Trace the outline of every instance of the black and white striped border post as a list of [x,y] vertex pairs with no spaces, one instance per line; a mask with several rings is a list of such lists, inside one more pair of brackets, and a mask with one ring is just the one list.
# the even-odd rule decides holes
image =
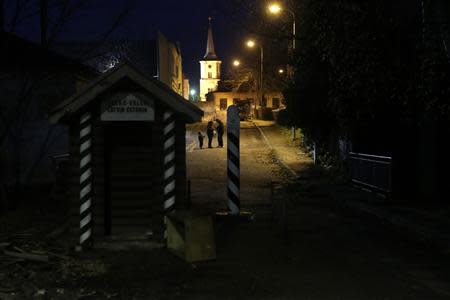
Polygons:
[[239,145],[240,133],[240,125],[239,110],[235,105],[231,105],[227,110],[227,172],[228,176],[227,195],[228,200],[227,204],[230,215],[239,215],[240,211],[240,149]]
[[[175,140],[175,119],[173,111],[166,111],[163,116],[164,128],[164,173],[163,178],[164,194],[163,198],[164,202],[164,223],[167,223],[166,219],[166,215],[174,210],[175,206],[175,188],[176,184],[175,163],[175,153],[176,149]],[[166,230],[164,233],[164,237],[166,237]]]
[[80,118],[80,163],[79,167],[80,169],[80,176],[79,180],[80,186],[79,198],[80,202],[80,207],[79,211],[80,215],[80,221],[79,225],[80,229],[79,246],[79,251],[85,246],[91,246],[92,242],[92,162],[92,155],[91,151],[92,143],[92,136],[91,113],[88,112],[83,114]]

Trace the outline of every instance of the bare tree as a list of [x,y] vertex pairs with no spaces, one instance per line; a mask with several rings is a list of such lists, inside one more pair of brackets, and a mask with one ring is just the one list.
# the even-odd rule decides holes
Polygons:
[[[31,68],[11,64],[2,68],[0,75],[0,87],[1,93],[0,112],[0,200],[5,197],[5,190],[15,189],[19,191],[35,178],[37,168],[48,155],[53,145],[58,142],[65,133],[64,129],[56,125],[51,125],[46,122],[45,115],[49,108],[71,94],[75,83],[74,74],[69,74],[70,70],[60,70],[56,67]],[[5,8],[3,23],[6,32],[14,33],[20,24],[40,14],[41,18],[48,18],[41,23],[45,32],[42,36],[46,47],[51,47],[58,38],[64,34],[64,28],[67,23],[77,18],[83,11],[91,9],[91,0],[1,0],[0,5]],[[85,49],[84,53],[79,53],[76,59],[81,63],[98,47],[107,41],[108,37],[119,28],[128,14],[132,9],[135,1],[128,1],[126,6],[117,15],[112,17],[111,21],[106,30],[98,35],[97,42],[92,44],[91,49]],[[25,155],[29,155],[30,149],[30,143],[34,143],[35,147],[31,160],[25,169],[23,162]],[[72,81],[72,87],[67,86],[67,81]],[[5,170],[9,170],[7,179]],[[14,35],[8,35],[11,39]],[[44,9],[45,13],[40,12]]]

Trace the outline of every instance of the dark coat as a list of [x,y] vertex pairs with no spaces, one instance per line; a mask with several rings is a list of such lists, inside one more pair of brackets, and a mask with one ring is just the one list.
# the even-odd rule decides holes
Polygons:
[[224,133],[224,127],[223,123],[219,120],[217,120],[217,124],[218,123],[216,130],[217,129],[218,136],[219,135],[223,135]]
[[206,131],[208,137],[212,137],[214,135],[214,131],[213,124],[212,122],[208,122],[207,128]]

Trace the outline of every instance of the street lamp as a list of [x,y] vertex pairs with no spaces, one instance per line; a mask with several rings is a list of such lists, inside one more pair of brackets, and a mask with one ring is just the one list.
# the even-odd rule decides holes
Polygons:
[[[292,48],[293,52],[295,52],[296,44],[296,20],[295,13],[291,10],[289,8],[285,9],[291,14],[293,24],[292,27],[292,33],[293,37],[292,42]],[[283,8],[278,2],[273,2],[268,4],[268,12],[274,15],[278,15],[282,12]],[[295,126],[292,126],[292,139],[294,142],[295,138]],[[290,69],[288,64],[288,77],[292,77],[292,69]],[[281,70],[278,71],[281,76],[283,72],[280,72]]]
[[278,72],[279,74],[283,74],[284,73],[284,69],[279,69]]
[[241,63],[240,62],[239,60],[234,60],[233,63],[234,68],[235,67],[239,67]]
[[252,41],[251,39],[246,42],[247,47],[252,48],[256,47],[254,46],[259,46],[260,50],[260,92],[261,96],[260,101],[260,106],[262,106],[263,102],[263,67],[264,57],[263,48],[261,44],[259,43],[257,44],[253,39]]
[[282,9],[280,4],[276,2],[272,3],[270,3],[268,7],[269,12],[273,14],[277,14],[281,12]]
[[[283,7],[277,2],[273,2],[268,5],[268,12],[274,15],[278,15],[283,11]],[[292,29],[293,33],[293,37],[292,44],[293,50],[295,50],[296,43],[295,38],[296,40],[296,21],[295,14],[292,10],[288,9],[285,9],[291,14],[293,21],[293,25]]]
[[248,40],[246,43],[247,47],[252,48],[255,46],[255,42],[252,40]]
[[191,89],[190,91],[191,99],[194,100],[195,100],[196,90],[195,89]]

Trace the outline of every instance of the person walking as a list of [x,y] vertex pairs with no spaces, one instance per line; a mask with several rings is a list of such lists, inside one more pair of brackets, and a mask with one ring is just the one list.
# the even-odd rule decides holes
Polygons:
[[214,134],[213,122],[211,121],[210,120],[207,124],[206,135],[207,133],[208,141],[208,148],[212,148],[212,141]]
[[224,126],[221,120],[217,119],[216,121],[217,123],[217,128],[216,126],[218,142],[218,147],[223,147],[223,142]]
[[205,136],[200,132],[198,132],[198,134],[199,148],[202,149],[203,147],[203,141]]

